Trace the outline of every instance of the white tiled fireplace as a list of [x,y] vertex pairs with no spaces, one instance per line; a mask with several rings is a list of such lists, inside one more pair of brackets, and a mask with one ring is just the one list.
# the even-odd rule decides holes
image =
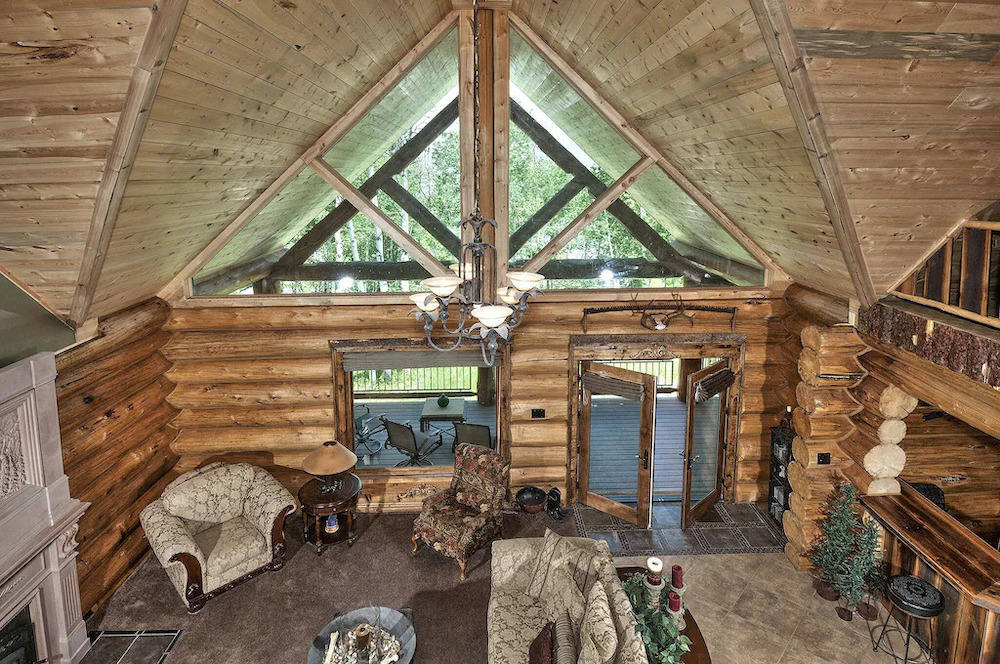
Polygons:
[[88,505],[70,497],[68,481],[63,469],[54,382],[57,373],[52,353],[42,353],[0,369],[0,629],[28,606],[34,627],[37,657],[51,664],[77,664],[90,648],[85,624],[82,618],[76,564],[76,534],[79,520]]

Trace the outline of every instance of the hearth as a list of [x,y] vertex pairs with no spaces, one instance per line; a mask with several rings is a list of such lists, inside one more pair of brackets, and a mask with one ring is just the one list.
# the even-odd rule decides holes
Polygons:
[[0,629],[0,664],[34,664],[37,660],[34,625],[31,620],[30,607],[26,606],[11,620]]

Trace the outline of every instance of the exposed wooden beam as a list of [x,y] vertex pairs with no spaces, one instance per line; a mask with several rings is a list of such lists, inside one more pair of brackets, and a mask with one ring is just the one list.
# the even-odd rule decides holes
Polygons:
[[574,177],[569,181],[534,213],[510,238],[509,247],[510,254],[514,255],[551,220],[564,207],[578,194],[586,187],[580,179]]
[[[418,280],[428,277],[427,271],[415,261],[385,262],[370,261],[353,262],[325,262],[274,269],[269,279],[279,281],[336,281],[346,276],[359,280]],[[618,279],[641,278],[671,278],[680,276],[672,266],[663,263],[642,258],[612,258],[608,259],[558,259],[550,261],[546,266],[546,277],[550,279],[583,279],[594,278],[606,269],[612,271]],[[516,262],[512,264],[516,267],[520,264]]]
[[504,284],[510,254],[509,209],[509,145],[510,123],[510,65],[509,18],[507,9],[495,9],[493,13],[492,32],[493,54],[493,107],[492,111],[493,161],[493,217],[497,224],[495,236],[495,245],[497,253],[497,279]]
[[813,89],[788,13],[782,0],[749,0],[784,92],[790,110],[803,143],[832,224],[835,235],[856,294],[862,306],[871,307],[878,298],[859,240],[847,197]]
[[[475,63],[473,14],[471,7],[460,11],[458,23],[459,65],[459,121],[460,193],[460,215],[464,219],[471,215],[475,207],[473,160],[476,131],[474,113],[475,75]],[[466,237],[467,231],[462,235],[462,241],[465,242],[472,238]]]
[[530,45],[607,121],[614,127],[623,138],[642,154],[655,157],[657,165],[690,197],[752,256],[767,269],[773,273],[772,278],[782,281],[791,280],[788,276],[759,245],[750,238],[706,193],[693,183],[678,169],[637,129],[609,102],[592,86],[516,13],[510,12],[509,17],[510,22]]
[[90,228],[68,320],[75,328],[86,320],[95,295],[111,242],[129,175],[146,126],[153,101],[188,0],[160,0],[153,8],[153,14],[134,68],[99,186]]
[[[608,187],[585,165],[578,159],[516,102],[511,103],[511,116],[514,123],[558,166],[568,174],[582,181],[592,196],[599,197]],[[697,282],[702,278],[705,270],[679,254],[666,240],[627,205],[620,200],[616,200],[606,209],[659,261],[673,265],[680,273]]]
[[267,276],[270,272],[275,261],[281,256],[276,252],[229,268],[222,272],[200,281],[196,281],[193,286],[194,295],[208,295],[227,294],[244,287]]
[[345,134],[375,105],[431,50],[446,37],[457,22],[459,12],[452,10],[367,92],[325,132],[268,187],[253,201],[157,294],[161,298],[173,302],[184,296],[185,284],[248,223],[293,179],[305,168],[308,160],[324,153]]
[[696,246],[690,245],[676,240],[672,245],[680,254],[695,261],[709,272],[728,280],[737,285],[757,286],[763,283],[764,273],[762,269],[747,265]]
[[390,177],[382,183],[381,190],[393,200],[444,247],[457,258],[460,251],[460,241],[457,235],[414,196],[401,185]]
[[537,273],[542,267],[556,256],[566,245],[603,212],[630,186],[644,173],[655,164],[655,159],[650,156],[643,157],[616,181],[596,198],[578,217],[571,222],[561,231],[544,247],[526,263],[525,269]]
[[[418,132],[405,143],[370,177],[358,188],[368,199],[375,195],[382,185],[401,172],[443,133],[457,119],[459,112],[458,100],[456,100],[446,106]],[[353,217],[357,210],[350,202],[345,200],[331,211],[300,238],[296,242],[276,263],[282,267],[304,263],[311,256],[331,237]]]
[[365,215],[404,251],[434,276],[444,276],[453,274],[428,251],[419,245],[368,198],[341,175],[321,159],[315,159],[308,164],[325,180],[356,208]]

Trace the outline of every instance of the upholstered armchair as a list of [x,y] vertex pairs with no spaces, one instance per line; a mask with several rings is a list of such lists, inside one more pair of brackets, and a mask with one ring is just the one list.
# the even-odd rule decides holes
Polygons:
[[420,513],[414,523],[413,540],[413,553],[416,554],[421,539],[440,553],[457,559],[461,572],[461,580],[466,580],[466,565],[469,557],[500,533],[502,525],[502,511],[506,504],[510,480],[510,462],[495,452],[481,446],[463,443],[458,445],[456,450],[454,475],[450,487],[425,499]]
[[283,532],[284,519],[296,509],[294,498],[275,478],[262,469],[245,463],[225,464],[220,461],[180,476],[166,487],[160,497],[141,511],[140,520],[151,547],[190,612],[198,612],[208,600],[263,572],[280,569],[284,563],[286,549]]

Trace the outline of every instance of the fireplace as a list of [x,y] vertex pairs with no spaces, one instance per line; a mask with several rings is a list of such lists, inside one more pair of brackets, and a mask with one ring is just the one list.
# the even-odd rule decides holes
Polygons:
[[0,369],[0,545],[0,664],[45,661],[51,664],[78,664],[89,648],[85,624],[82,618],[76,564],[78,521],[88,506],[70,497],[68,481],[63,469],[54,383],[56,375],[54,356],[50,353],[42,353]]
[[30,607],[26,606],[5,625],[0,630],[0,664],[33,664],[38,660],[35,639],[35,629],[31,617]]

